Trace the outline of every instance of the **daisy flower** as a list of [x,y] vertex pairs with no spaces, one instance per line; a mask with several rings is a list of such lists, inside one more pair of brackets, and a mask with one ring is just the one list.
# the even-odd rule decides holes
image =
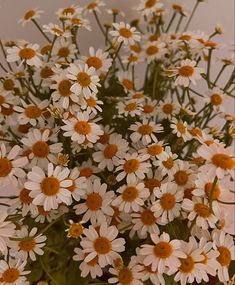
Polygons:
[[143,275],[140,271],[141,267],[136,262],[136,258],[134,258],[132,257],[127,267],[124,267],[120,269],[116,268],[110,268],[109,271],[114,276],[108,279],[108,283],[112,284],[123,285],[143,285],[143,283],[141,280],[142,275]]
[[159,199],[153,205],[151,209],[154,213],[155,217],[161,217],[161,221],[164,225],[165,224],[174,220],[174,218],[178,217],[180,214],[181,207],[181,203],[183,199],[184,194],[183,191],[179,191],[174,183],[170,182],[162,184],[159,188],[155,188],[154,191],[155,196]]
[[[151,98],[147,98],[146,96],[144,103],[143,101],[143,111],[142,116],[145,118],[154,118],[156,117],[158,113],[157,114],[157,109],[158,101],[156,100],[152,100]],[[135,93],[135,97],[137,95],[138,97],[138,93],[136,95]],[[141,92],[139,95],[141,96]],[[140,97],[139,100],[141,99]]]
[[147,145],[151,143],[152,141],[157,139],[155,133],[159,133],[163,131],[163,126],[162,128],[161,124],[157,124],[153,121],[149,121],[148,119],[143,119],[143,123],[137,122],[129,127],[129,130],[134,131],[130,136],[130,139],[135,143],[141,140],[144,145]]
[[72,169],[69,175],[68,180],[70,180],[72,181],[72,185],[66,188],[71,192],[72,197],[77,201],[79,201],[81,197],[85,195],[85,191],[87,186],[86,183],[86,178],[80,176],[80,172],[76,166],[74,169]]
[[132,211],[138,212],[140,207],[144,205],[144,201],[149,197],[149,190],[145,187],[144,183],[140,183],[134,178],[135,179],[131,178],[127,185],[124,185],[117,189],[117,193],[118,193],[122,194],[120,195],[116,198],[113,200],[112,205],[118,207],[120,211],[125,211],[123,212],[128,213]]
[[73,260],[78,261],[82,261],[80,265],[79,264],[79,268],[81,272],[81,277],[87,277],[90,273],[90,276],[94,279],[97,277],[101,277],[103,274],[103,272],[99,264],[98,263],[98,258],[97,256],[88,262],[85,262],[84,259],[88,255],[81,250],[83,249],[77,248],[74,249],[75,255],[73,256]]
[[0,210],[0,252],[1,254],[5,254],[7,250],[7,247],[9,243],[9,238],[15,235],[15,224],[9,221],[5,221],[8,215],[9,214],[5,211]]
[[89,178],[90,181],[94,181],[93,180],[98,178],[99,177],[95,174],[98,173],[101,171],[98,167],[95,166],[91,160],[91,159],[86,160],[88,161],[83,161],[81,165],[77,167],[80,172],[80,177],[85,177],[87,179]]
[[83,214],[83,221],[86,222],[89,220],[94,225],[97,223],[102,224],[106,219],[106,215],[110,216],[113,215],[113,209],[109,205],[111,202],[114,196],[114,192],[110,191],[106,192],[107,188],[107,184],[103,183],[102,185],[100,179],[95,179],[93,182],[87,179],[86,192],[80,196],[80,197],[86,201],[84,203],[80,203],[74,206],[75,212],[78,215]]
[[208,177],[214,179],[215,175],[216,176],[220,179],[221,179],[227,174],[231,175],[233,178],[233,172],[235,165],[235,160],[232,155],[232,147],[227,147],[226,149],[223,145],[215,143],[213,143],[209,145],[202,145],[197,151],[197,152],[200,156],[206,160],[206,161],[205,165],[201,166],[199,170],[200,171],[206,173],[207,173]]
[[[159,170],[159,169],[156,170],[150,169],[148,173],[147,172],[147,176],[144,180],[145,187],[149,189],[151,195],[153,194],[154,190],[154,188],[162,186],[161,185],[161,184],[166,182],[167,180],[167,178],[164,178],[164,177]],[[155,199],[154,200],[155,202]]]
[[51,210],[45,211],[43,206],[37,206],[37,212],[32,212],[31,215],[35,222],[43,224],[43,223],[47,222],[51,223],[50,222],[54,220],[60,216],[60,212],[59,214],[58,210]]
[[180,67],[177,68],[172,70],[172,74],[169,76],[177,76],[177,79],[176,79],[174,84],[176,85],[180,85],[186,87],[188,87],[190,83],[190,81],[194,84],[196,84],[196,80],[200,79],[201,77],[201,75],[199,75],[205,71],[201,68],[196,67],[196,62],[189,59],[187,59],[181,61]]
[[60,39],[56,41],[53,47],[52,51],[52,55],[55,56],[56,59],[62,60],[66,60],[70,62],[71,60],[75,59],[75,55],[77,52],[76,46],[73,44],[72,44],[64,38],[60,38]]
[[21,152],[21,148],[17,145],[16,145],[8,152],[4,143],[3,142],[0,146],[0,182],[1,186],[4,186],[11,183],[15,186],[19,185],[18,184],[18,178],[22,178],[26,175],[23,169],[22,168],[28,163],[28,159],[25,157],[21,157],[17,158],[20,152]]
[[151,239],[155,245],[145,244],[141,245],[140,254],[144,256],[143,264],[146,266],[151,266],[152,271],[158,271],[159,273],[163,273],[167,270],[175,270],[179,267],[180,263],[179,258],[184,258],[185,256],[181,248],[181,240],[170,240],[170,236],[166,233],[164,231],[160,237],[158,234],[151,234]]
[[67,20],[66,22],[69,27],[78,27],[79,29],[84,28],[89,31],[93,30],[91,28],[90,21],[81,17],[80,15],[77,15]]
[[35,253],[39,255],[43,255],[44,253],[43,249],[41,248],[45,246],[45,242],[47,238],[45,235],[39,234],[36,235],[37,231],[37,228],[35,227],[29,232],[30,231],[26,227],[22,227],[21,230],[17,230],[15,235],[15,239],[16,238],[22,239],[19,241],[12,241],[11,244],[10,255],[14,257],[16,257],[22,260],[27,260],[28,256],[29,256],[32,261],[36,261],[36,257]]
[[11,62],[15,62],[19,60],[21,62],[20,65],[24,62],[30,66],[40,67],[42,64],[42,62],[39,57],[40,55],[38,51],[37,50],[39,49],[39,45],[37,44],[27,44],[29,45],[19,47],[15,46],[11,48],[7,49],[7,61],[11,63]]
[[14,260],[16,259],[10,259],[8,263],[4,260],[0,260],[0,284],[3,285],[8,285],[6,284],[13,285],[29,285],[29,283],[26,278],[25,275],[29,274],[31,272],[29,271],[24,271],[24,267],[25,267],[27,261],[22,262],[20,259]]
[[196,178],[196,174],[190,166],[190,164],[186,161],[178,160],[176,164],[176,171],[174,175],[174,180],[177,185],[178,190],[183,190],[188,188],[192,188],[194,186]]
[[138,7],[137,8],[138,12],[139,10],[143,16],[148,16],[155,13],[157,10],[163,7],[163,4],[158,1],[160,0],[141,0],[141,1]]
[[114,166],[120,165],[119,164],[119,159],[124,158],[126,153],[128,149],[128,144],[126,140],[124,140],[120,134],[118,134],[114,133],[110,135],[108,144],[97,144],[98,151],[93,153],[93,157],[94,161],[99,162],[98,167],[101,169],[107,168],[110,171],[114,170]]
[[69,172],[69,168],[62,168],[56,165],[55,170],[52,163],[48,163],[48,170],[46,176],[44,172],[39,166],[34,166],[27,176],[29,180],[25,184],[25,188],[31,191],[29,196],[33,198],[33,204],[43,206],[45,211],[48,211],[52,209],[57,209],[60,203],[64,203],[67,205],[71,204],[72,201],[71,196],[71,192],[67,188],[72,185],[72,181],[68,180]]
[[98,89],[96,88],[100,86],[101,85],[97,82],[101,81],[96,73],[96,69],[93,67],[88,67],[87,63],[84,66],[82,65],[71,64],[69,68],[67,69],[68,73],[67,77],[73,81],[75,81],[75,82],[71,87],[71,91],[76,94],[80,94],[82,93],[86,96],[91,96],[91,92],[98,93]]
[[67,120],[62,121],[66,124],[60,128],[65,131],[63,136],[67,137],[71,137],[71,140],[74,141],[78,142],[80,144],[84,143],[86,139],[87,140],[93,143],[98,142],[96,141],[100,138],[98,137],[103,134],[103,132],[100,126],[93,122],[91,120],[90,116],[88,112],[78,112],[76,116],[76,118],[72,118]]
[[173,3],[171,6],[174,12],[179,13],[184,16],[187,16],[188,14],[187,8],[183,5],[178,3]]
[[52,34],[53,35],[57,37],[63,37],[67,38],[71,36],[71,33],[68,31],[64,31],[63,28],[55,24],[51,23],[47,24],[49,25],[43,25],[43,32]]
[[116,169],[116,171],[122,171],[116,176],[117,181],[120,181],[126,177],[127,183],[132,183],[133,180],[138,177],[140,179],[144,179],[145,175],[145,173],[148,173],[150,166],[151,166],[149,162],[145,161],[149,159],[149,155],[139,155],[136,153],[132,153],[134,154],[126,154],[125,160],[120,160],[119,163],[120,164]]
[[131,73],[127,71],[121,71],[117,73],[118,77],[118,80],[121,84],[126,92],[130,92],[133,91],[134,88],[134,84]]
[[152,42],[148,42],[144,47],[144,56],[148,63],[150,63],[155,60],[161,60],[167,52],[167,48],[165,48],[165,43]]
[[84,110],[85,110],[89,113],[93,113],[93,114],[97,115],[97,111],[102,112],[102,109],[100,105],[103,105],[103,101],[99,100],[98,99],[96,94],[94,93],[93,92],[91,96],[83,97],[81,97],[79,102],[77,103],[79,104],[81,109]]
[[210,103],[215,111],[224,111],[223,104],[224,106],[225,95],[219,88],[215,88],[212,90],[210,90],[205,98],[205,102]]
[[217,262],[219,263],[218,272],[217,274],[220,281],[224,282],[229,280],[228,268],[231,262],[235,258],[234,254],[235,250],[233,237],[231,235],[227,234],[226,234],[222,231],[214,231],[212,234],[212,240],[213,240],[216,247],[214,248],[219,252],[219,256],[217,258]]
[[76,239],[80,238],[83,234],[83,232],[84,228],[82,224],[84,223],[83,221],[81,222],[76,223],[71,220],[69,220],[69,228],[68,228],[64,231],[67,232],[67,237],[72,238],[76,238]]
[[24,25],[32,20],[34,20],[40,18],[41,14],[45,12],[41,10],[38,10],[38,8],[34,8],[36,9],[33,9],[26,11],[23,17],[24,18],[21,18],[18,22],[22,24],[23,27]]
[[70,6],[63,8],[59,8],[56,13],[56,14],[59,18],[59,19],[63,20],[73,17],[73,16],[81,14],[83,9],[75,5],[70,5]]
[[99,0],[95,0],[95,1],[88,3],[85,8],[85,11],[88,11],[89,13],[96,12],[101,13],[101,12],[100,8],[105,6],[105,3],[103,1]]
[[115,38],[115,40],[119,43],[124,43],[124,45],[133,45],[137,42],[139,42],[141,38],[140,34],[136,29],[135,27],[131,27],[128,23],[120,22],[119,24],[117,23],[113,23],[113,28],[114,26],[115,30],[109,32],[111,36]]
[[165,160],[169,157],[168,156],[164,149],[163,142],[164,141],[157,141],[157,139],[153,139],[154,143],[150,144],[147,145],[146,148],[140,149],[138,152],[141,154],[146,154],[150,155],[150,159],[151,159],[155,160],[156,158],[160,160]]
[[122,102],[118,102],[117,106],[118,114],[121,116],[125,116],[126,118],[129,114],[131,117],[140,116],[143,109],[141,104],[138,101],[134,100],[127,100],[129,101]]
[[96,230],[93,226],[89,226],[89,228],[84,230],[84,233],[86,237],[81,240],[80,244],[83,248],[83,252],[87,254],[84,260],[85,262],[89,262],[97,257],[98,259],[98,263],[102,268],[108,265],[112,265],[115,259],[121,258],[118,252],[123,252],[125,249],[124,245],[126,241],[122,238],[116,238],[119,232],[115,226],[108,227],[106,222],[101,224],[100,229]]
[[182,138],[184,141],[185,142],[191,139],[191,136],[188,130],[187,126],[187,122],[185,122],[181,120],[178,121],[176,118],[174,118],[170,121],[172,122],[170,125],[171,129],[173,130],[172,133],[177,135],[177,137]]
[[89,56],[83,57],[82,58],[83,62],[90,68],[91,67],[95,68],[96,71],[103,72],[107,72],[109,69],[112,63],[112,59],[107,57],[109,57],[109,56],[108,52],[103,52],[103,50],[102,49],[98,49],[96,52],[95,49],[93,47],[89,47]]
[[2,90],[1,85],[0,86],[0,112],[5,108],[9,108],[11,105],[18,104],[18,101],[16,97],[9,91]]
[[160,102],[158,107],[157,108],[157,113],[158,117],[160,120],[164,119],[168,119],[171,120],[172,117],[176,115],[179,111],[179,109],[176,103],[174,103],[170,100],[168,99]]
[[56,163],[56,156],[54,156],[62,151],[62,143],[57,143],[51,144],[48,142],[50,139],[50,130],[48,129],[41,131],[38,129],[33,129],[27,133],[27,137],[23,138],[21,140],[23,144],[29,148],[29,153],[28,157],[30,161],[30,167],[36,165],[42,168],[46,169],[49,161],[55,163]]
[[184,199],[182,205],[182,209],[188,212],[188,217],[187,217],[189,221],[194,221],[192,220],[196,219],[196,224],[197,226],[203,228],[201,229],[215,228],[216,224],[218,220],[218,205],[216,201],[215,200],[212,204],[213,213],[211,210],[208,205],[208,201],[206,198],[194,197],[191,200],[187,198]]

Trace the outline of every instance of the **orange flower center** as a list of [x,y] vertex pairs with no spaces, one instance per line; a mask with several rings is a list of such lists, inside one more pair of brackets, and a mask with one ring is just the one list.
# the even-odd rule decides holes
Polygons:
[[225,170],[229,170],[233,169],[233,168],[235,164],[235,160],[232,159],[229,155],[223,154],[216,154],[214,155],[213,155],[212,159],[212,163],[217,167],[219,167]]
[[154,110],[154,106],[149,104],[145,104],[143,107],[143,112],[149,114],[153,112]]
[[124,285],[130,285],[132,283],[133,279],[133,275],[132,271],[128,268],[122,268],[119,272],[118,276],[119,284]]
[[4,177],[6,176],[11,172],[12,168],[12,164],[10,160],[6,158],[2,157],[1,159],[0,157],[0,177]]
[[147,149],[148,154],[152,156],[158,155],[163,152],[163,147],[160,145],[154,144],[156,145],[149,146]]
[[124,163],[123,168],[126,173],[132,173],[138,170],[139,166],[140,166],[140,162],[136,159],[131,159],[129,160],[128,160]]
[[80,170],[80,176],[83,177],[89,178],[93,173],[93,172],[92,168],[88,167],[86,167]]
[[24,48],[19,51],[19,55],[22,59],[26,59],[27,60],[33,58],[36,54],[35,50],[30,48]]
[[108,144],[104,150],[104,156],[106,159],[110,159],[116,154],[118,147],[117,149],[117,145],[113,144],[109,144],[109,146]]
[[68,189],[71,193],[75,191],[77,187],[75,180],[71,179],[67,179],[70,180],[72,183],[73,184],[65,189]]
[[149,135],[153,132],[153,128],[152,126],[148,124],[143,124],[145,125],[141,125],[138,129],[138,132],[142,135]]
[[87,5],[87,9],[94,9],[98,6],[97,5],[95,2],[91,2],[93,3],[90,3]]
[[152,193],[155,187],[159,187],[161,186],[161,182],[158,180],[154,178],[150,178],[150,179],[144,181],[145,187],[149,189],[150,193]]
[[77,75],[77,80],[79,84],[83,87],[87,87],[89,86],[91,82],[91,78],[90,75],[85,72],[79,72]]
[[155,54],[159,52],[159,48],[157,46],[151,45],[153,46],[149,46],[146,50],[147,55],[151,55],[150,56]]
[[79,121],[75,124],[74,129],[75,131],[81,135],[86,135],[90,133],[91,131],[91,127],[89,123],[85,121]]
[[189,41],[193,38],[189,35],[183,35],[178,39],[185,41]]
[[75,9],[72,7],[68,7],[64,9],[63,10],[62,14],[64,15],[73,14],[75,13]]
[[123,201],[128,202],[132,202],[139,196],[139,192],[137,188],[135,187],[128,187],[123,191],[122,196]]
[[34,143],[32,147],[32,151],[35,156],[40,158],[44,158],[48,156],[50,150],[48,144],[46,142],[42,141],[37,141],[39,142]]
[[96,105],[96,100],[92,97],[88,97],[90,98],[85,99],[88,106],[91,107],[95,107]]
[[25,204],[28,204],[29,205],[33,200],[29,195],[30,192],[31,191],[25,188],[24,188],[22,189],[21,190],[19,196],[21,202]]
[[[205,187],[204,189],[206,194],[208,198],[210,197],[213,184],[214,183],[209,182],[211,183],[207,183],[206,182]],[[220,196],[220,186],[219,188],[218,184],[216,184],[214,190],[212,199],[214,200],[219,198]]]
[[165,195],[164,193],[160,199],[160,203],[163,209],[167,211],[172,210],[174,207],[176,203],[176,201],[175,196],[170,193],[165,193]]
[[152,8],[157,2],[157,0],[147,0],[145,3],[145,7],[148,8]]
[[31,118],[29,119],[34,119],[39,117],[40,116],[41,116],[42,111],[36,106],[28,106],[27,108],[26,106],[25,113],[26,117]]
[[68,230],[69,237],[70,236],[74,238],[78,238],[83,234],[83,230],[84,228],[81,224],[77,223],[72,224],[69,228],[69,232]]
[[20,273],[18,269],[16,268],[9,268],[3,272],[1,278],[3,282],[4,280],[4,283],[12,283],[16,281],[20,277]]
[[173,159],[171,158],[173,157],[169,157],[167,160],[162,162],[162,164],[163,164],[165,168],[170,169],[173,167],[174,163]]
[[47,53],[51,50],[51,45],[47,45],[43,47],[42,46],[41,53],[43,55]]
[[179,122],[175,125],[177,126],[177,130],[182,134],[185,134],[186,130],[185,126],[184,126],[183,122]]
[[9,91],[14,89],[15,84],[13,80],[9,79],[5,79],[3,83],[3,86],[5,90]]
[[130,62],[134,62],[138,61],[138,57],[134,55],[130,55],[128,58],[129,63]]
[[126,38],[130,38],[132,35],[132,31],[131,33],[130,29],[124,28],[120,28],[119,33],[122,37]]
[[197,128],[192,128],[194,129],[189,130],[190,134],[195,137],[197,136],[201,137],[202,135],[202,131],[201,130]]
[[26,12],[24,16],[24,20],[26,20],[26,21],[30,19],[35,15],[35,11],[34,10],[30,10]]
[[140,53],[141,49],[138,45],[131,45],[130,48],[131,50],[137,53]]
[[132,103],[130,103],[126,105],[124,109],[126,110],[124,111],[132,111],[136,110],[137,106],[138,105],[134,102]]
[[86,62],[89,68],[90,67],[94,67],[95,69],[99,69],[101,68],[103,64],[102,65],[102,60],[99,58],[95,56],[93,56],[89,57],[86,61]]
[[173,110],[173,105],[169,103],[165,104],[164,104],[162,108],[163,112],[166,114],[172,114]]
[[70,81],[65,79],[66,80],[62,80],[58,85],[58,90],[61,96],[62,96],[66,97],[71,95],[71,90],[70,92],[71,85]]
[[181,264],[179,270],[184,273],[188,273],[192,272],[194,268],[194,263],[195,265],[193,258],[189,255],[185,258],[180,258],[180,259]]
[[208,218],[211,214],[210,208],[206,205],[202,203],[198,203],[196,204],[195,204],[194,208],[195,212],[199,215],[198,216],[205,218]]
[[95,258],[88,262],[87,263],[88,265],[93,267],[98,264],[98,256],[95,257]]
[[152,41],[157,41],[159,39],[159,35],[156,35],[154,34],[149,36],[149,41],[154,42]]
[[109,140],[109,134],[105,132],[104,133],[104,134],[100,136],[99,142],[102,144],[107,144]]
[[152,211],[148,209],[145,209],[141,214],[141,220],[143,224],[149,226],[155,224],[156,220],[156,219]]
[[97,238],[94,242],[94,248],[97,253],[103,255],[101,254],[106,254],[110,252],[112,249],[112,245],[110,241],[105,237],[101,237]]
[[63,34],[63,31],[59,29],[54,27],[54,28],[51,29],[51,31],[60,36],[64,35]]
[[46,66],[47,67],[42,68],[40,72],[40,74],[41,78],[45,79],[51,77],[54,73],[50,67]]
[[188,189],[184,189],[184,198],[187,198],[191,200],[193,196],[192,191],[196,188],[186,188]]
[[20,249],[27,252],[32,251],[35,247],[36,243],[34,239],[31,239],[27,240],[23,240],[19,242],[19,245]]
[[86,204],[88,208],[92,211],[96,211],[100,209],[102,206],[103,199],[102,198],[98,193],[92,193],[88,195],[86,200]]
[[53,196],[57,194],[59,192],[60,188],[60,183],[58,179],[52,176],[46,178],[45,177],[41,183],[41,189],[43,193],[47,196]]
[[172,7],[175,11],[182,12],[182,6],[181,6],[177,4],[172,4]]
[[59,57],[65,58],[69,56],[70,52],[69,48],[67,47],[63,47],[59,49],[57,54],[58,54]]
[[230,250],[226,247],[224,246],[220,246],[218,249],[218,250],[220,254],[217,258],[217,261],[223,266],[224,266],[228,267],[232,259]]
[[194,68],[191,66],[183,66],[181,67],[180,67],[179,71],[179,75],[183,77],[191,77],[194,73]]
[[5,102],[5,98],[1,95],[0,96],[0,105],[1,105]]
[[183,171],[177,171],[174,176],[175,181],[177,184],[181,186],[186,184],[188,182],[189,174],[188,176],[187,172]]
[[171,256],[173,252],[173,248],[172,247],[169,243],[164,241],[161,241],[155,245],[154,249],[154,253],[157,258],[165,259]]
[[211,104],[216,106],[221,105],[223,101],[221,96],[218,94],[212,94],[210,98],[211,102]]
[[122,83],[124,87],[128,90],[129,90],[133,89],[134,85],[133,87],[133,82],[131,80],[127,79],[123,79]]

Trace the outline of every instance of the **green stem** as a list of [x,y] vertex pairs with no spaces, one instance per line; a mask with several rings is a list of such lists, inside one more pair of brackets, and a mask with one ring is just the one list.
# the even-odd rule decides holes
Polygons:
[[175,32],[177,33],[179,29],[184,16],[182,14],[179,19],[178,24],[177,24]]
[[209,205],[211,213],[214,213],[213,210],[212,206],[213,198],[216,187],[217,181],[218,181],[218,177],[216,176],[215,176],[212,186],[212,188],[210,192],[209,199]]
[[228,65],[223,65],[216,78],[213,84],[213,85],[217,85],[216,84],[224,70],[227,66]]
[[43,234],[44,233],[56,223],[61,219],[61,216],[59,217],[55,220],[53,221],[49,224],[36,235],[38,236],[39,234]]
[[3,70],[4,71],[7,73],[8,73],[8,70],[3,66],[1,62],[0,61],[0,66]]
[[7,60],[7,57],[6,52],[3,45],[1,38],[0,41],[0,46],[4,56],[7,64],[10,70],[13,71],[13,70],[10,64]]
[[57,285],[60,285],[49,272],[44,263],[42,260],[41,256],[40,258],[40,261],[42,268],[46,274],[53,282],[54,283]]
[[51,43],[51,41],[48,36],[44,33],[42,29],[35,19],[32,19],[32,21],[41,33],[46,39],[47,41]]
[[223,204],[230,205],[235,205],[235,202],[228,202],[222,201],[218,199],[217,200],[218,202]]
[[167,27],[165,32],[167,33],[169,30],[176,16],[176,12],[174,12]]
[[209,51],[208,57],[207,72],[206,78],[207,82],[209,88],[211,88],[210,81],[210,73],[211,67],[210,69],[211,65],[212,50],[213,51],[211,48]]
[[57,38],[57,35],[55,35],[53,39],[51,47],[48,55],[47,61],[48,63],[50,59],[52,54],[53,47]]
[[189,18],[185,26],[184,31],[185,32],[188,28],[193,17],[195,13],[200,1],[197,0],[196,4],[195,5]]

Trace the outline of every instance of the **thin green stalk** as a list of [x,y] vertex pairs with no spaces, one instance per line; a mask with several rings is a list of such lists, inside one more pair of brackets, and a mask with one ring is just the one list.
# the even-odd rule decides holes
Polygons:
[[8,73],[8,70],[3,66],[1,62],[0,61],[0,66],[3,70],[4,71],[7,73]]
[[181,24],[184,16],[182,14],[179,19],[178,23],[176,27],[175,33],[177,33],[179,30]]
[[210,75],[211,65],[212,51],[214,50],[210,49],[208,54],[208,58],[207,71],[206,77],[207,83],[209,88],[211,88],[210,79]]
[[3,45],[1,38],[0,41],[0,46],[4,56],[7,64],[10,70],[13,71],[13,70],[10,64],[7,60],[7,57],[6,52]]
[[53,221],[49,224],[36,235],[38,235],[44,233],[56,223],[61,219],[61,216],[59,217],[55,220]]
[[209,205],[211,213],[214,213],[213,210],[212,206],[213,198],[216,187],[217,182],[218,180],[218,178],[219,177],[215,176],[212,186],[212,188],[210,192],[209,201]]
[[213,85],[217,85],[216,84],[220,77],[223,72],[227,66],[226,64],[224,65],[223,65],[216,78],[213,84]]
[[197,0],[196,4],[195,5],[189,18],[185,26],[184,31],[186,31],[187,30],[194,15],[198,6],[200,1]]
[[50,59],[52,54],[53,47],[57,38],[57,35],[55,35],[53,39],[51,47],[48,55],[47,61],[48,63]]
[[159,70],[159,66],[158,64],[155,68],[154,77],[153,85],[153,89],[152,98],[155,99],[156,99],[156,91],[157,87],[156,89],[157,85],[158,76]]
[[167,33],[169,30],[176,16],[176,12],[174,12],[167,27],[165,32]]
[[226,202],[228,201],[224,202],[226,201],[222,201],[218,199],[217,200],[218,202],[223,204],[230,205],[235,205],[235,201],[233,202]]
[[40,261],[42,268],[46,274],[53,282],[54,283],[57,285],[60,285],[55,279],[49,272],[44,263],[42,260],[41,256],[40,259]]
[[44,32],[40,26],[35,19],[32,19],[32,21],[38,29],[42,35],[46,38],[47,41],[51,43],[51,40],[49,38]]

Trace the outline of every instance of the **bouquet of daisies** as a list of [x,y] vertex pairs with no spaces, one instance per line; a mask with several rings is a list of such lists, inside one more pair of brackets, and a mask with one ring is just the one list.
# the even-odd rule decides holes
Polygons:
[[[74,5],[60,9],[56,12],[58,24],[40,25],[41,10],[36,9],[28,10],[20,21],[23,25],[32,23],[46,42],[44,46],[22,40],[0,40],[0,46],[5,61],[1,62],[0,99],[0,285],[61,285],[116,284],[120,285],[221,284],[234,284],[234,247],[231,206],[234,202],[234,172],[235,162],[231,146],[235,135],[234,116],[225,112],[224,102],[233,102],[235,79],[233,53],[231,49],[227,50],[228,57],[217,57],[221,46],[215,38],[223,34],[223,28],[217,25],[210,35],[200,31],[187,31],[192,17],[203,0],[196,0],[192,13],[178,3],[168,7],[156,0],[141,0],[137,7],[139,18],[127,23],[123,12],[117,8],[107,9],[104,1],[96,0],[85,7]],[[80,31],[85,30],[87,37],[92,35],[90,17],[95,20],[104,38],[102,47],[88,47],[82,52]],[[109,14],[110,23],[102,23],[100,12]],[[15,196],[7,195],[11,187],[15,187]],[[217,64],[213,75],[210,67]]]

